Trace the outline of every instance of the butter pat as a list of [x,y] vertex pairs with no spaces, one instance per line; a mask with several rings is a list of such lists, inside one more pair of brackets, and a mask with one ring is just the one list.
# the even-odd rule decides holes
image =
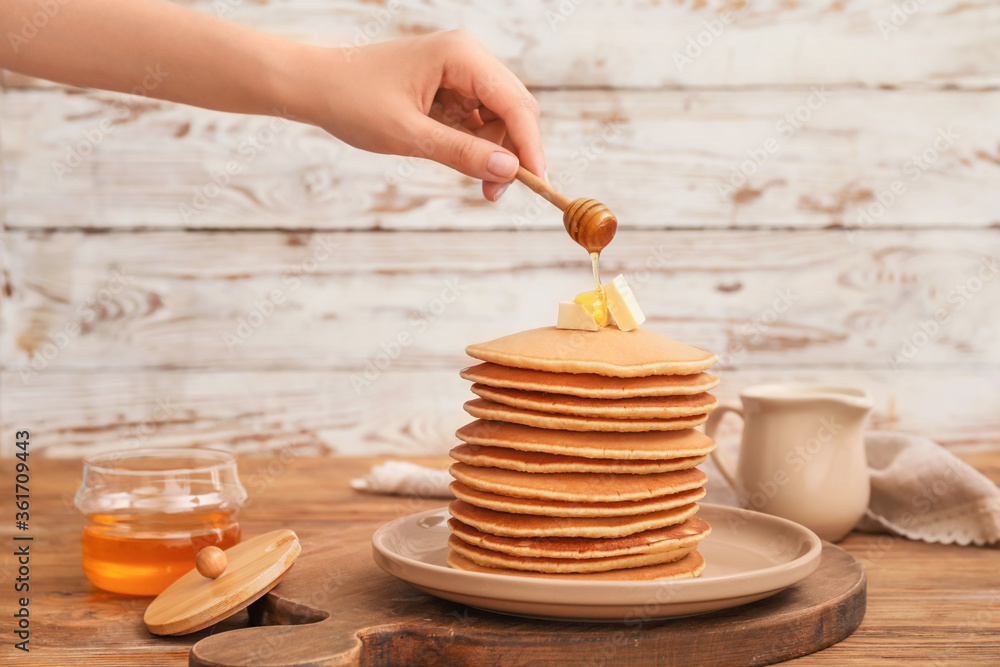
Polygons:
[[594,290],[579,294],[575,297],[574,302],[582,306],[589,316],[594,320],[598,327],[604,327],[608,322],[608,310],[606,302],[606,297],[603,291]]
[[559,305],[557,328],[562,329],[569,329],[591,331],[596,331],[601,328],[584,306],[574,301],[561,301]]
[[615,323],[621,331],[629,331],[638,327],[645,321],[645,317],[623,275],[620,274],[611,281],[602,285],[606,294],[608,308]]

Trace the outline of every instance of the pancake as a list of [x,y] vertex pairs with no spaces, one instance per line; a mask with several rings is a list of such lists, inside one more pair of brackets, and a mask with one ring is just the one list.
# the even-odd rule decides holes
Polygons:
[[507,448],[462,444],[452,449],[450,453],[452,458],[475,467],[494,467],[527,472],[545,473],[554,472],[587,472],[621,474],[645,474],[693,468],[706,460],[705,456],[686,457],[673,459],[650,460],[646,459],[609,459],[587,458],[532,452],[526,452]]
[[508,367],[486,362],[462,370],[460,376],[467,380],[492,387],[516,389],[594,398],[613,399],[640,397],[691,395],[708,391],[719,385],[719,377],[706,373],[683,375],[659,375],[630,378],[615,378],[593,374],[556,373]]
[[694,502],[676,508],[630,516],[588,517],[576,518],[531,516],[495,511],[474,506],[461,500],[455,500],[449,506],[449,512],[458,521],[490,535],[513,537],[565,537],[606,538],[621,537],[635,533],[662,528],[684,522],[697,512],[698,507]]
[[707,393],[686,396],[642,397],[615,399],[599,399],[504,388],[496,388],[476,383],[470,388],[474,393],[486,400],[510,406],[552,414],[588,417],[627,419],[667,419],[708,413],[718,405],[715,397]]
[[501,512],[551,517],[620,517],[637,515],[671,509],[701,500],[706,494],[704,487],[698,487],[677,493],[636,501],[593,502],[583,501],[576,502],[506,496],[479,490],[456,481],[451,483],[450,488],[457,498],[471,505]]
[[678,560],[660,564],[601,572],[583,573],[547,573],[480,566],[454,551],[450,551],[446,561],[451,568],[472,572],[510,576],[535,577],[565,580],[600,581],[641,581],[695,578],[700,575],[705,566],[704,557],[697,551],[693,551],[686,556]]
[[707,476],[696,468],[715,447],[714,440],[693,429],[705,421],[718,402],[709,392],[720,380],[706,372],[719,358],[710,352],[641,329],[625,332],[613,326],[590,332],[545,327],[517,333],[465,348],[470,356],[483,362],[461,371],[477,396],[463,408],[476,419],[455,433],[464,443],[452,449],[452,489],[457,499],[450,504],[448,566],[474,572],[616,581],[692,577],[700,575],[706,561],[695,549],[712,528],[695,516]]
[[562,537],[518,537],[498,536],[486,533],[453,518],[447,522],[454,536],[474,546],[514,556],[529,558],[586,559],[669,552],[695,546],[710,533],[710,526],[701,519],[691,518],[679,524],[612,538]]
[[581,558],[522,557],[489,550],[468,543],[453,534],[449,537],[448,544],[454,552],[481,566],[554,573],[598,572],[651,565],[676,561],[694,551],[694,546],[668,551],[625,555],[600,558]]
[[509,367],[563,373],[587,373],[616,377],[643,377],[653,375],[683,375],[699,373],[711,367],[718,359],[717,355],[643,329],[624,332],[616,327],[606,327],[594,332],[558,329],[554,327],[544,327],[520,332],[483,343],[468,346],[465,351],[473,358]]
[[523,451],[567,455],[578,457],[624,460],[647,459],[656,460],[708,455],[714,448],[716,443],[702,432],[691,429],[629,433],[569,431],[537,428],[509,422],[476,420],[457,430],[456,436],[468,444],[501,447]]
[[541,428],[578,431],[624,432],[638,432],[660,430],[676,430],[692,428],[707,421],[707,413],[703,414],[665,419],[614,419],[565,415],[557,415],[505,405],[482,399],[474,399],[465,403],[464,408],[469,414],[480,419],[511,422]]
[[508,496],[554,500],[586,502],[611,502],[639,500],[672,494],[703,486],[706,480],[705,474],[697,469],[692,469],[642,475],[590,473],[530,473],[494,468],[477,468],[460,462],[452,465],[450,469],[453,476],[460,482],[475,489]]

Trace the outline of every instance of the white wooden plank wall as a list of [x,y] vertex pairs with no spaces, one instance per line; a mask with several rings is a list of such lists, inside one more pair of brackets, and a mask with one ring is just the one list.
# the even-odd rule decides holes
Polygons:
[[[523,78],[540,100],[550,176],[571,196],[594,196],[618,213],[622,230],[603,258],[605,273],[624,272],[636,288],[652,329],[720,353],[721,400],[733,400],[742,388],[762,381],[816,380],[869,387],[878,399],[872,426],[923,433],[953,447],[1000,447],[1000,6],[992,2],[774,2],[446,1],[196,0],[184,4],[296,39],[335,47],[456,27],[470,28]],[[312,128],[55,85],[5,73],[0,128],[4,224],[0,250],[0,453],[10,453],[15,429],[31,428],[35,450],[66,457],[119,447],[212,444],[250,453],[285,450],[301,455],[444,452],[452,444],[469,388],[458,377],[467,344],[553,321],[556,302],[588,288],[588,258],[562,231],[558,211],[516,185],[498,206],[483,201],[477,183],[432,163],[360,153]],[[221,187],[212,176],[234,159],[241,169]],[[250,156],[245,147],[252,137],[265,147]]]

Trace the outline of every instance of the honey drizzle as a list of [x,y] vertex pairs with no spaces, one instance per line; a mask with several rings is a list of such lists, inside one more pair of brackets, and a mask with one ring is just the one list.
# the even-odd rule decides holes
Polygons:
[[574,301],[584,307],[587,313],[591,316],[598,327],[602,327],[608,324],[608,313],[606,293],[600,281],[598,260],[599,262],[599,253],[595,252],[590,254],[592,262],[596,290],[584,292],[579,294],[575,297]]
[[593,273],[597,292],[598,291],[603,297],[604,289],[601,283],[599,272],[599,260],[600,252],[591,252],[590,256],[592,263]]

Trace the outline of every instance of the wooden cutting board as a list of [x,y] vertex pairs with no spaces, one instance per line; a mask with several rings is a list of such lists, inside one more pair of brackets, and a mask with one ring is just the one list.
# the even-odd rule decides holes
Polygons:
[[369,527],[319,537],[303,544],[303,553],[279,585],[250,608],[251,622],[263,626],[240,629],[204,638],[191,649],[190,665],[202,667],[236,667],[266,665],[288,667],[379,666],[488,666],[643,665],[680,664],[686,667],[770,664],[815,652],[848,637],[862,621],[866,607],[866,579],[863,566],[849,553],[825,542],[819,570],[798,584],[774,596],[752,604],[702,616],[632,624],[560,622],[515,618],[483,611],[434,598],[383,572],[372,560]]

